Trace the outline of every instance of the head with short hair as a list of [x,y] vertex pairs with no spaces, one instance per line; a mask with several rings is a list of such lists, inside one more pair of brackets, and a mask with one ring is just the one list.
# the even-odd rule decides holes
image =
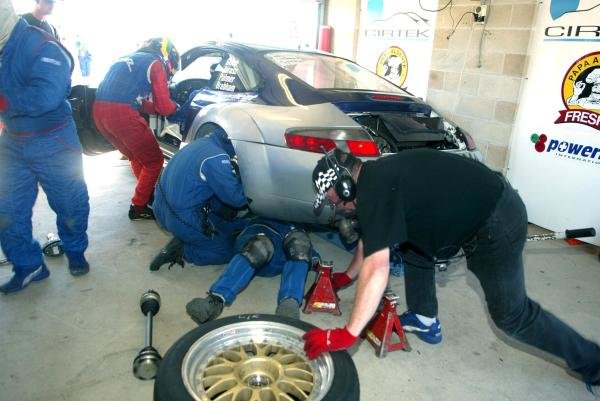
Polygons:
[[36,0],[36,4],[33,13],[35,17],[41,20],[42,20],[48,15],[52,14],[53,8],[54,6],[55,0]]

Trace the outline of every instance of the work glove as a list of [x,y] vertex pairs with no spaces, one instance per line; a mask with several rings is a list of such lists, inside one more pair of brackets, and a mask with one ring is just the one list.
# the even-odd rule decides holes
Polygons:
[[342,273],[336,273],[332,274],[331,280],[333,289],[336,292],[340,289],[345,287],[351,284],[353,280],[344,272]]
[[5,97],[1,95],[0,96],[0,112],[4,112],[7,110],[8,106],[8,102],[7,102]]
[[305,341],[304,349],[307,356],[311,360],[316,358],[324,352],[345,350],[354,345],[358,338],[349,332],[346,327],[341,328],[331,329],[326,330],[318,329],[311,329],[302,336]]
[[141,113],[149,115],[156,115],[157,113],[153,102],[148,100],[143,100],[139,110]]

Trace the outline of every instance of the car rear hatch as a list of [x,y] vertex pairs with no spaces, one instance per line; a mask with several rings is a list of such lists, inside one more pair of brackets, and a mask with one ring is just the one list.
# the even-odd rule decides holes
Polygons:
[[338,90],[321,90],[320,94],[367,130],[377,144],[381,153],[395,153],[401,150],[424,147],[441,150],[457,150],[466,149],[467,145],[463,134],[452,125],[448,123],[429,106],[421,100],[409,95],[364,91]]

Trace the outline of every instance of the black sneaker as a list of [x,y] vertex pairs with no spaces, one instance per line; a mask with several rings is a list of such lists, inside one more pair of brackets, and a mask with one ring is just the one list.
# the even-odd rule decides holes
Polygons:
[[184,242],[175,237],[169,241],[169,242],[152,261],[149,268],[151,271],[155,271],[159,270],[162,265],[169,263],[169,270],[174,264],[178,264],[184,267],[183,252],[183,248]]
[[195,298],[186,305],[186,311],[193,321],[199,324],[201,324],[218,317],[222,312],[224,305],[224,300],[220,296],[213,294],[209,294],[208,298]]
[[131,204],[129,211],[129,219],[133,221],[142,220],[156,220],[152,209],[147,205],[139,206]]

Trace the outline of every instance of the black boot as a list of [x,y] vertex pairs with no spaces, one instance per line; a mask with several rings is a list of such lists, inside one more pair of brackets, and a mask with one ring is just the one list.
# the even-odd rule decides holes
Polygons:
[[177,238],[175,236],[160,252],[152,261],[149,268],[151,271],[155,271],[159,270],[162,265],[169,263],[169,270],[174,264],[178,264],[184,267],[183,252],[183,248],[184,242]]
[[143,220],[156,220],[152,209],[147,205],[138,206],[131,204],[128,215],[130,220],[134,221]]
[[199,324],[201,324],[218,317],[222,312],[224,305],[224,300],[220,296],[213,294],[209,294],[208,298],[196,298],[190,301],[186,306],[186,311],[193,321]]

